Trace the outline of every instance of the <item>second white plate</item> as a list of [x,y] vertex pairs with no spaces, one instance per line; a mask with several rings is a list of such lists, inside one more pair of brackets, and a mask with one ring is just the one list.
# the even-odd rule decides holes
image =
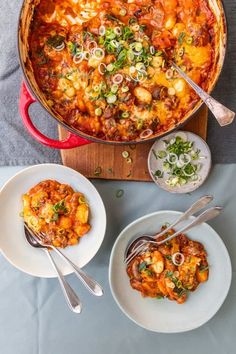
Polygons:
[[[201,326],[214,316],[221,306],[227,295],[230,287],[232,274],[231,263],[227,250],[223,242],[217,233],[207,224],[202,224],[190,230],[187,235],[192,239],[203,243],[208,254],[208,260],[210,269],[208,281],[200,285],[198,289],[194,292],[189,294],[186,303],[180,305],[167,299],[160,300],[149,298],[143,298],[140,293],[131,287],[124,262],[124,253],[128,242],[136,236],[147,234],[154,234],[167,222],[171,223],[177,219],[181,213],[174,211],[161,211],[141,217],[126,227],[118,237],[113,247],[110,259],[109,274],[110,287],[114,298],[121,310],[133,321],[140,326],[148,330],[163,333],[172,333],[188,331]],[[191,221],[195,218],[191,216]]]

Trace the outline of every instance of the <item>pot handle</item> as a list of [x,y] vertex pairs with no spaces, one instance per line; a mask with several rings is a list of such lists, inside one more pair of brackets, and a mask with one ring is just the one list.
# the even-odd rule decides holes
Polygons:
[[51,148],[60,149],[69,149],[77,147],[91,143],[92,142],[81,137],[75,135],[71,133],[69,133],[66,139],[61,141],[52,139],[47,137],[40,132],[33,124],[29,115],[28,110],[31,104],[37,101],[32,95],[26,86],[25,82],[22,82],[20,93],[19,109],[24,124],[29,132],[36,140],[45,145]]

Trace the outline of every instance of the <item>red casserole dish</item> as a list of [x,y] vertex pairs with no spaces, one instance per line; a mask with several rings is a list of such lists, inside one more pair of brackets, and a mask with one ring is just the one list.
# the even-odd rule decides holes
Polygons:
[[[126,140],[115,140],[109,137],[101,138],[99,134],[94,134],[79,127],[74,126],[69,123],[67,118],[48,104],[48,98],[40,86],[35,74],[35,68],[32,64],[32,52],[29,41],[35,10],[40,1],[29,0],[25,0],[22,7],[20,15],[18,36],[19,54],[22,69],[25,77],[25,81],[22,85],[20,100],[20,112],[24,123],[29,131],[39,142],[52,148],[67,149],[93,142],[97,142],[117,145],[124,144],[132,144],[141,143],[154,140],[180,127],[186,123],[202,105],[201,100],[196,100],[193,106],[180,117],[182,118],[170,124],[165,129],[154,132],[145,139],[136,138]],[[218,79],[224,62],[226,42],[226,25],[225,16],[221,1],[217,0],[188,0],[188,2],[200,3],[207,6],[214,15],[215,19],[211,34],[214,39],[214,47],[211,72],[205,82],[206,90],[211,93]],[[58,141],[50,139],[37,130],[33,124],[29,115],[28,110],[29,106],[37,100],[48,113],[69,131],[68,138],[64,141]],[[154,37],[154,43],[157,47],[162,45],[162,39]],[[151,0],[146,0],[142,2],[137,0],[133,2],[136,6],[151,2]],[[179,44],[186,35],[183,31],[176,40]],[[197,42],[193,57],[199,55]],[[183,4],[181,0],[173,2],[179,5]],[[131,112],[136,107],[134,103],[131,108]],[[118,3],[124,3],[116,0],[113,4]],[[168,94],[174,93],[168,89]],[[132,92],[136,91],[135,82],[134,88]],[[50,0],[48,3],[43,0],[50,7]],[[69,3],[69,0],[65,0],[64,3]],[[103,4],[110,3],[109,0]],[[151,91],[153,98],[155,94]],[[143,86],[139,81],[138,85]],[[194,36],[189,39],[193,40]],[[160,4],[164,2],[160,0]]]

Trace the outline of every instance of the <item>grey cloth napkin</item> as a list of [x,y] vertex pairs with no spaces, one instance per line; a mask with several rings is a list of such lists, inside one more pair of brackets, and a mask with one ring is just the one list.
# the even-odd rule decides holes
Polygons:
[[[21,7],[21,1],[11,0],[0,0],[0,130],[1,134],[0,143],[0,165],[29,165],[38,163],[53,162],[61,162],[59,151],[45,147],[33,139],[28,133],[23,125],[18,109],[18,105],[20,86],[22,79],[22,75],[18,60],[18,55],[16,42],[19,12]],[[230,108],[236,111],[236,101],[235,97],[236,93],[236,4],[235,0],[224,0],[228,22],[229,38],[227,56],[223,72],[214,92],[214,97]],[[209,120],[208,140],[215,163],[231,163],[236,162],[236,120],[230,127],[220,128],[218,124],[211,116]],[[30,110],[34,122],[39,129],[48,136],[52,138],[57,138],[57,124],[38,104],[34,104]]]
[[[22,122],[19,112],[18,106],[20,86],[22,81],[22,74],[18,60],[17,41],[17,37],[18,19],[22,1],[12,0],[0,0],[0,131],[1,135],[0,142],[0,165],[29,165],[48,162],[61,162],[60,157],[60,151],[45,147],[33,139],[26,130]],[[57,124],[53,119],[49,119],[49,117],[39,104],[35,104],[30,108],[30,113],[36,126],[44,133],[52,138],[57,138]]]

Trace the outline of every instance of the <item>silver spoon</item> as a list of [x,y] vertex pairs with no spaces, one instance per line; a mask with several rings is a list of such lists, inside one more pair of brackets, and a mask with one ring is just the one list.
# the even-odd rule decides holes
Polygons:
[[149,245],[147,244],[152,244],[159,245],[163,244],[166,242],[171,240],[180,234],[186,232],[192,228],[200,224],[208,221],[214,218],[220,214],[223,208],[221,207],[213,207],[209,209],[208,209],[201,214],[194,220],[189,224],[185,226],[173,234],[163,240],[159,241],[155,240],[143,240],[142,244],[140,244],[130,256],[126,258],[125,263],[127,264],[139,254],[147,250]]
[[171,62],[171,64],[179,74],[193,89],[203,101],[205,103],[216,119],[221,126],[225,126],[231,124],[233,121],[235,117],[235,112],[232,111],[223,105],[208,94],[202,89],[187,75],[173,62]]
[[147,240],[154,241],[165,234],[171,229],[175,227],[178,224],[186,220],[191,216],[206,206],[213,200],[213,196],[207,195],[205,195],[198,200],[186,211],[175,221],[168,227],[166,229],[159,233],[154,235],[143,235],[138,237],[132,241],[127,246],[125,252],[125,260],[123,261],[127,262],[128,257],[131,255],[142,242],[143,240]]
[[44,250],[50,260],[51,263],[57,274],[58,279],[65,298],[68,305],[71,310],[72,311],[76,313],[81,313],[82,308],[80,300],[76,293],[74,291],[69,284],[65,279],[63,275],[57,266],[50,253],[47,247],[40,245],[37,241],[31,234],[26,226],[24,226],[25,235],[28,242],[32,247],[37,248]]
[[64,260],[68,265],[72,267],[75,274],[83,284],[90,292],[91,293],[96,296],[102,296],[103,294],[103,290],[101,286],[93,279],[89,276],[82,270],[76,265],[67,257],[57,248],[50,244],[50,245],[44,242],[45,236],[45,235],[40,233],[36,233],[28,227],[26,223],[25,222],[25,226],[32,237],[34,237],[36,240],[41,246],[53,249],[60,257],[64,259]]

